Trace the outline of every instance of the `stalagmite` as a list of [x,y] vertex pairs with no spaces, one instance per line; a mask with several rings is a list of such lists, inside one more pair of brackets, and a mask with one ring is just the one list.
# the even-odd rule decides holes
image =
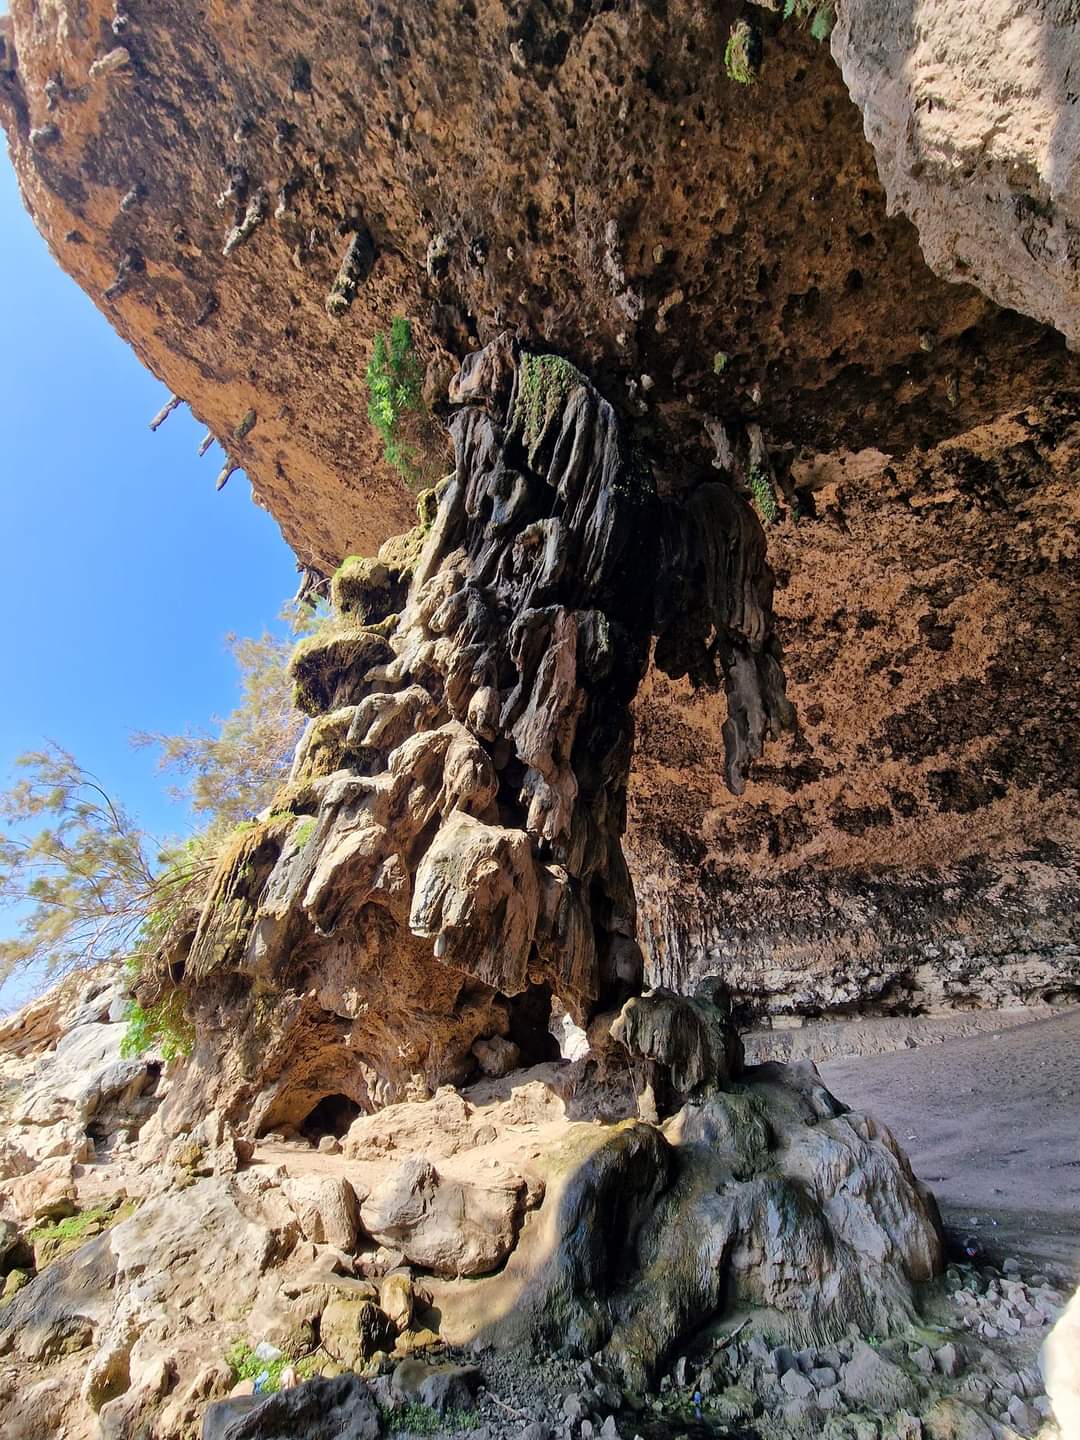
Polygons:
[[[521,1291],[514,1315],[495,1335],[604,1355],[637,1388],[686,1335],[733,1296],[774,1310],[792,1335],[837,1335],[852,1323],[880,1331],[913,1314],[912,1285],[934,1274],[942,1253],[936,1210],[890,1139],[863,1116],[849,1117],[808,1068],[747,1067],[722,985],[704,982],[693,997],[644,990],[633,887],[621,852],[633,734],[630,706],[655,640],[655,664],[727,694],[727,781],[738,793],[766,738],[792,721],[773,628],[772,585],[761,527],[748,505],[710,475],[680,500],[662,500],[609,405],[567,360],[524,351],[506,334],[468,358],[450,387],[455,470],[419,502],[420,524],[369,559],[350,557],[333,578],[334,623],[300,642],[290,665],[296,704],[311,717],[288,780],[266,815],[224,847],[201,907],[166,938],[158,973],[182,975],[200,1043],[174,1104],[241,1118],[255,1131],[302,1122],[321,1089],[367,1111],[466,1079],[496,1042],[524,1064],[547,1053],[535,1037],[556,1007],[588,1034],[578,1084],[612,1096],[629,1125],[591,1130],[587,1148],[551,1158],[553,1194],[516,1251],[520,1190],[499,1192],[500,1221],[474,1256],[459,1219],[466,1201],[426,1160],[404,1168],[361,1216],[415,1261],[444,1274],[483,1274],[505,1262]],[[259,1028],[258,1052],[240,1073],[215,1051],[222,1003],[238,1029]],[[313,996],[336,1017],[321,1027]],[[150,1002],[157,982],[148,971],[140,985]]]

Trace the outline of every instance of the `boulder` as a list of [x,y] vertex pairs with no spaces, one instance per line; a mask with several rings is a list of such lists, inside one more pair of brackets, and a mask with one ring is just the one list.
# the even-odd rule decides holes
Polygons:
[[381,1430],[379,1411],[367,1386],[354,1374],[346,1374],[331,1378],[317,1378],[265,1398],[246,1397],[218,1402],[208,1407],[203,1421],[202,1440],[338,1440],[345,1435],[351,1440],[378,1440]]
[[995,1440],[995,1430],[984,1416],[972,1406],[954,1397],[946,1397],[939,1400],[925,1412],[922,1418],[922,1428],[927,1440]]
[[387,1317],[372,1301],[348,1296],[340,1296],[331,1300],[322,1313],[320,1325],[321,1344],[333,1358],[348,1369],[362,1369],[377,1351],[392,1349],[396,1333],[395,1327]]
[[472,1045],[472,1051],[485,1075],[492,1078],[500,1078],[520,1067],[522,1060],[520,1047],[512,1041],[498,1035],[485,1039],[479,1039]]
[[286,1196],[297,1216],[305,1238],[317,1244],[329,1244],[348,1254],[355,1252],[358,1234],[359,1212],[356,1195],[351,1185],[342,1177],[327,1175],[306,1175],[286,1181],[283,1187]]
[[527,1187],[522,1180],[490,1185],[470,1184],[440,1176],[433,1165],[421,1156],[403,1162],[395,1172],[371,1193],[361,1206],[361,1219],[366,1230],[381,1243],[399,1248],[410,1263],[446,1276],[475,1276],[489,1273],[503,1263],[514,1247],[523,1215]]
[[431,1365],[409,1358],[399,1363],[392,1376],[392,1391],[405,1401],[419,1402],[442,1415],[470,1410],[481,1376],[478,1367],[449,1364]]
[[846,1400],[855,1407],[885,1410],[913,1409],[917,1405],[919,1392],[914,1380],[865,1341],[857,1340],[853,1345],[851,1358],[843,1367],[840,1379],[840,1388]]
[[412,1322],[414,1306],[414,1296],[410,1276],[403,1272],[394,1272],[382,1278],[379,1284],[379,1304],[382,1311],[395,1326],[399,1334],[408,1329]]
[[73,1178],[73,1168],[70,1159],[50,1160],[29,1173],[7,1182],[3,1186],[12,1212],[23,1221],[46,1221],[63,1219],[74,1215],[77,1210],[77,1193]]

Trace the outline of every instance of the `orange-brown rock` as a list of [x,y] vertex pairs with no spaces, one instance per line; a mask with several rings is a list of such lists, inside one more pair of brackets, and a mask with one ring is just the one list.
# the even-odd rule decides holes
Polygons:
[[799,466],[797,502],[768,534],[778,580],[776,608],[798,728],[772,745],[737,801],[722,782],[722,704],[714,694],[651,672],[635,704],[637,745],[629,792],[628,858],[637,891],[643,943],[654,979],[686,987],[698,976],[721,971],[742,1002],[758,1009],[809,1015],[858,1009],[867,1013],[1063,1001],[1080,994],[1080,820],[1077,538],[1080,507],[1074,476],[1080,455],[1076,397],[1067,392],[896,463],[874,450]]
[[765,39],[766,66],[756,86],[729,81],[721,59],[737,4],[679,0],[629,6],[553,3],[523,10],[499,0],[333,7],[268,0],[190,5],[14,1],[0,31],[0,108],[25,198],[56,256],[172,391],[189,403],[245,471],[302,560],[328,572],[349,552],[368,552],[408,516],[407,495],[380,457],[365,420],[364,372],[374,333],[398,313],[411,317],[436,401],[464,354],[508,327],[572,358],[630,415],[672,488],[713,453],[715,423],[749,413],[776,442],[816,450],[873,445],[892,451],[935,441],[1019,403],[1076,370],[1057,335],[931,274],[909,222],[889,215],[861,118],[826,47],[765,9],[754,12]]

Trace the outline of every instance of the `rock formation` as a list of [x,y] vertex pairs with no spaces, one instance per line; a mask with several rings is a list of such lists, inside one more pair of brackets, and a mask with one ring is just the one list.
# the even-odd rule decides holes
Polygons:
[[[1068,646],[1047,662],[1067,625],[1072,512],[1066,415],[1075,404],[1076,362],[1063,345],[1075,333],[1068,69],[1073,51],[1065,8],[939,3],[917,20],[902,6],[841,3],[829,48],[776,9],[682,0],[622,7],[427,4],[340,12],[271,3],[190,17],[173,3],[135,12],[102,0],[47,12],[18,0],[3,25],[0,107],[25,198],[56,255],[175,394],[188,402],[249,476],[311,578],[401,529],[412,506],[363,425],[363,373],[375,331],[408,314],[436,415],[460,360],[511,327],[528,347],[565,354],[591,378],[632,431],[663,495],[698,489],[706,468],[743,490],[756,455],[776,504],[780,621],[803,719],[734,820],[713,777],[717,748],[709,693],[649,675],[637,712],[643,739],[632,771],[629,864],[640,882],[654,978],[685,988],[718,965],[755,1008],[809,1014],[870,999],[888,1008],[1029,1002],[1075,995],[1076,779],[1048,738],[1075,725]],[[884,733],[893,709],[925,719],[1009,675],[1009,703],[1042,731],[1020,763],[995,744],[996,719],[979,706],[931,752]],[[755,27],[765,61],[755,84],[734,84],[719,61],[736,20]],[[852,726],[854,690],[872,696],[867,737]],[[1032,643],[1008,637],[1003,618],[1019,605]]]
[[[309,724],[275,804],[224,842],[206,892],[176,915],[139,998],[179,997],[195,1027],[195,1053],[175,1066],[114,1064],[110,996],[42,1062],[57,1027],[55,1006],[19,1020],[19,1132],[0,1152],[0,1345],[36,1382],[0,1377],[18,1423],[43,1436],[78,1417],[82,1435],[185,1437],[234,1380],[221,1355],[226,1335],[275,1358],[371,1372],[215,1411],[227,1439],[341,1422],[377,1434],[379,1404],[472,1402],[475,1370],[409,1373],[412,1352],[466,1341],[573,1354],[597,1403],[565,1399],[566,1433],[656,1382],[702,1326],[744,1312],[755,1330],[723,1396],[722,1424],[780,1410],[784,1427],[877,1406],[903,1435],[982,1434],[979,1414],[926,1377],[958,1373],[958,1355],[905,1342],[944,1260],[937,1210],[889,1133],[829,1095],[811,1066],[746,1065],[738,1013],[1061,999],[1076,991],[1075,667],[1070,640],[1076,362],[1044,319],[1074,334],[1068,187],[1033,100],[1008,136],[976,124],[986,86],[949,4],[936,7],[960,101],[930,121],[920,31],[906,11],[843,0],[832,44],[873,146],[826,50],[772,4],[477,4],[188,6],[17,1],[0,26],[0,107],[25,198],[61,262],[228,450],[218,487],[242,465],[299,555],[306,588],[332,574],[333,619],[297,647],[290,673]],[[416,528],[388,539],[411,507],[365,433],[360,380],[376,330],[407,314],[424,371],[426,472],[444,468],[438,420],[447,419],[454,470],[419,499]],[[1058,1306],[1051,1286],[990,1277],[969,1308],[1034,1332]],[[910,210],[934,269],[971,278],[1026,317],[935,275],[893,205]],[[1033,1429],[1018,1371],[1015,1394],[980,1398]],[[111,1174],[108,1207],[84,1209],[99,1164]],[[23,1231],[64,1216],[89,1226],[76,1237]],[[977,196],[948,171],[954,155],[984,179]],[[746,71],[730,79],[720,59],[735,32]],[[724,1362],[699,1372],[698,1404]],[[887,1356],[859,1337],[892,1333]]]
[[[476,1064],[472,1045],[510,1035],[520,1052],[544,1055],[552,997],[581,1028],[641,990],[643,970],[632,889],[621,850],[632,740],[630,709],[655,633],[658,664],[727,693],[725,772],[737,793],[766,738],[791,721],[772,628],[771,583],[760,525],[749,507],[709,479],[684,503],[660,502],[647,470],[630,453],[613,410],[566,360],[524,351],[504,336],[469,359],[453,382],[455,471],[422,506],[430,528],[385,547],[375,561],[348,560],[335,579],[336,620],[298,648],[291,665],[299,704],[312,715],[290,778],[270,814],[226,846],[200,912],[175,927],[163,958],[169,983],[184,983],[200,1037],[191,1076],[228,1115],[248,1114],[257,1131],[302,1122],[335,1092],[364,1110],[467,1077]],[[259,1044],[231,1076],[228,1057],[249,1025]],[[210,1017],[228,1000],[230,1019],[223,1038]]]
[[1075,178],[1080,140],[1070,71],[1075,62],[1075,12],[1062,0],[1017,5],[1014,0],[983,0],[975,6],[948,3],[918,8],[902,0],[844,0],[830,43],[852,97],[861,110],[891,210],[901,211],[916,224],[923,254],[934,271],[948,279],[973,283],[997,302],[1056,326],[1075,349],[1080,338],[1080,288],[1077,281],[1080,229]]

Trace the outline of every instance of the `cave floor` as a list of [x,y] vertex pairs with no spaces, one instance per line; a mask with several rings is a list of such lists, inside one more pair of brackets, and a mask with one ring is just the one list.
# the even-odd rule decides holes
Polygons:
[[910,1157],[917,1175],[935,1191],[951,1241],[973,1235],[990,1261],[1014,1256],[1076,1283],[1080,1276],[1080,1007],[1050,1018],[940,1045],[830,1062],[819,1067],[827,1085],[841,1100],[886,1122]]

